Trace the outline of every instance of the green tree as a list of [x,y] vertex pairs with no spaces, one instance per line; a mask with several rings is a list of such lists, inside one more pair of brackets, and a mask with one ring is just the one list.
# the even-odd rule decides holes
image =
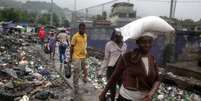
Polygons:
[[66,19],[63,21],[63,26],[65,27],[69,27],[70,25],[69,21]]
[[6,9],[2,10],[1,15],[2,13],[2,20],[7,21],[11,21],[11,20],[15,21],[19,21],[19,15],[18,14],[19,12],[14,10],[13,8],[8,8],[10,9]]
[[29,14],[25,11],[21,11],[20,13],[19,11],[19,21],[22,22],[28,22],[30,18]]
[[28,21],[29,19],[29,14],[25,11],[16,10],[12,8],[8,8],[8,9],[1,10],[0,13],[0,20],[9,21],[17,21],[15,22]]
[[36,19],[36,15],[38,14],[35,13],[30,13],[28,16],[28,22],[33,23],[34,23]]
[[53,13],[53,25],[55,26],[59,26],[59,18],[57,14]]
[[182,21],[181,24],[183,27],[188,29],[189,30],[194,30],[195,26],[196,26],[195,22],[191,19],[186,19]]
[[3,21],[2,9],[1,11],[0,9],[0,21]]
[[103,11],[102,14],[103,19],[106,20],[107,18],[107,12],[105,11]]
[[197,21],[196,24],[197,26],[201,26],[201,19]]
[[49,24],[50,20],[50,14],[45,14],[41,15],[38,21],[38,23],[45,25]]
[[[50,23],[50,17],[51,15],[49,13],[47,14],[40,15],[39,20],[38,18],[38,23],[45,25],[49,25]],[[58,17],[54,12],[53,17],[53,25],[55,26],[59,26],[59,18]]]

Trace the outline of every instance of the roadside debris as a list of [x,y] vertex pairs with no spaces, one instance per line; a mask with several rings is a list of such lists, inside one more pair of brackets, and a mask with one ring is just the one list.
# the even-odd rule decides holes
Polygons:
[[22,34],[6,34],[1,33],[0,36],[0,44],[1,42],[0,49],[0,101],[34,101],[34,99],[38,99],[42,100],[49,99],[53,99],[58,100],[58,97],[56,97],[56,94],[63,93],[63,95],[66,93],[62,92],[64,88],[62,87],[58,89],[60,86],[64,86],[66,90],[67,89],[63,81],[57,73],[58,72],[55,72],[53,68],[49,68],[48,61],[43,54],[41,50],[42,49],[37,46],[37,38],[35,34],[28,33]]
[[[65,79],[66,79],[62,74],[57,72],[52,64],[50,65],[48,59],[44,55],[43,51],[37,43],[37,35],[29,33],[21,34],[6,34],[1,33],[0,36],[0,78],[0,101],[37,101],[39,100],[68,101],[72,100],[71,87]],[[184,89],[180,89],[178,85],[170,85],[166,83],[162,83],[157,93],[153,99],[153,101],[201,101],[200,95],[196,94],[195,92],[186,90]],[[96,50],[90,49],[90,51],[96,51],[91,55],[94,57],[89,57],[86,62],[87,62],[88,73],[90,83],[95,87],[90,87],[88,88],[94,88],[90,90],[102,89],[106,84],[106,79],[104,74],[101,78],[97,75],[101,65],[101,60],[99,60],[103,58],[103,53]],[[197,82],[190,78],[186,79],[169,72],[170,73],[166,73],[170,77],[178,79],[183,79],[187,82]],[[162,69],[159,74],[163,74],[165,73]],[[97,54],[99,55],[92,55]]]
[[[201,95],[196,94],[196,92],[191,91],[183,89],[178,88],[177,85],[176,85],[169,83],[170,84],[161,83],[160,87],[157,93],[154,97],[152,101],[201,101]],[[88,69],[89,67],[89,76],[91,81],[95,87],[95,88],[100,89],[104,87],[107,81],[106,80],[105,75],[103,75],[103,78],[99,78],[97,75],[97,71],[100,67],[101,63],[101,60],[99,60],[93,57],[89,57],[91,58],[88,58],[87,63],[89,64]],[[178,76],[170,72],[165,73],[165,70],[161,68],[160,71],[160,75],[167,75],[173,78],[175,78],[188,81],[194,82],[199,85],[201,85],[201,81],[196,81],[191,78]],[[161,79],[163,79],[162,77]],[[185,83],[184,84],[185,86]]]

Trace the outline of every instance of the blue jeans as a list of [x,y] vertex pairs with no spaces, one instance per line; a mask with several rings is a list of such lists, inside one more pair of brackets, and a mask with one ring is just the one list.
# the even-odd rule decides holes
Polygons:
[[67,46],[66,44],[62,44],[64,45],[59,45],[59,53],[60,63],[63,63],[66,59],[66,54],[65,54]]

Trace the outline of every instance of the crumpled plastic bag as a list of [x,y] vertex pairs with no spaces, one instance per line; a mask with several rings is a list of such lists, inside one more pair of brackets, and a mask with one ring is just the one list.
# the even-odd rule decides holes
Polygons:
[[23,98],[18,101],[29,101],[29,97],[26,95],[25,95],[22,97]]
[[10,76],[14,78],[18,78],[17,74],[15,73],[17,72],[12,69],[7,68],[2,70],[1,71],[5,73],[6,73]]

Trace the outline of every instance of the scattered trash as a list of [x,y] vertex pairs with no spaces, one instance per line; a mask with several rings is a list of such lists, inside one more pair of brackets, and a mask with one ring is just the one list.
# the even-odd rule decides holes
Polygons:
[[[72,100],[71,89],[68,88],[66,82],[62,80],[62,76],[56,72],[48,65],[49,61],[45,57],[45,56],[49,57],[49,55],[44,54],[42,50],[39,45],[35,44],[37,39],[37,34],[21,34],[17,35],[13,34],[4,34],[0,34],[0,66],[0,101],[14,101],[14,99],[18,98],[18,101],[37,101],[36,98],[41,100],[45,100],[54,99],[53,101],[67,101]],[[88,52],[95,57],[90,57],[86,60],[88,71],[89,83],[92,83],[92,85],[85,85],[86,89],[85,93],[91,92],[95,90],[104,88],[107,82],[105,77],[105,73],[101,78],[97,75],[101,65],[102,60],[96,59],[98,58],[102,59],[104,54],[96,50],[91,49],[89,50],[95,52]],[[153,101],[201,101],[200,95],[197,95],[196,93],[185,90],[179,89],[177,86],[169,85],[162,83],[157,93],[153,99]],[[172,74],[174,73],[169,72],[168,75],[175,78],[179,78],[179,76]],[[188,79],[187,82],[191,82],[192,79]],[[161,74],[165,73],[160,71]]]
[[171,72],[166,73],[172,77],[176,77],[176,75],[175,75]]
[[46,100],[50,98],[54,98],[54,96],[51,92],[47,91],[40,91],[42,92],[37,92],[39,93],[35,94],[35,98],[38,99],[42,100]]
[[[200,96],[192,92],[185,90],[180,89],[175,86],[171,86],[163,83],[161,83],[159,90],[158,90],[156,95],[154,97],[152,101],[194,101],[190,99],[197,97],[195,98],[197,98]],[[198,100],[194,100],[197,101],[201,101],[200,99]]]
[[[154,97],[152,101],[192,101],[189,99],[197,99],[195,100],[191,100],[194,101],[201,101],[200,96],[190,91],[180,89],[177,87],[172,85],[164,84],[166,83],[161,83],[160,87],[157,93]],[[104,74],[103,77],[98,77],[96,71],[97,73],[97,71],[100,67],[101,60],[99,60],[93,57],[89,57],[87,60],[88,66],[87,65],[89,72],[89,81],[91,81],[95,88],[100,89],[105,87],[103,86],[105,86],[107,82]],[[180,77],[176,75],[171,72],[169,72],[166,74],[174,78]],[[164,71],[165,70],[161,69],[162,71],[159,72],[164,73]]]
[[[46,60],[46,55],[40,52],[44,51],[42,49],[38,47],[40,45],[35,44],[37,39],[37,35],[33,34],[18,34],[20,35],[12,34],[13,33],[9,34],[4,33],[6,34],[0,34],[0,44],[1,42],[0,49],[0,82],[0,101],[15,101],[13,100],[20,101],[32,101],[35,99],[35,95],[37,94],[36,98],[46,99],[48,97],[47,96],[51,98],[56,97],[52,95],[54,95],[54,91],[57,91],[57,95],[59,93],[63,94],[65,92],[62,92],[64,88],[60,89],[55,89],[55,87],[62,87],[64,84],[57,83],[62,81],[57,73],[52,69],[48,69],[47,66],[48,64]],[[46,92],[42,92],[42,91],[46,91],[49,90],[53,91],[53,93],[50,93],[50,91]]]
[[9,82],[4,85],[4,87],[12,89],[13,87],[14,89],[14,86],[12,82],[12,81]]
[[0,82],[0,87],[4,86],[4,83],[2,82]]
[[193,94],[190,96],[190,100],[193,101],[201,101],[201,97],[197,95]]
[[67,64],[64,65],[64,70],[65,76],[66,78],[70,78],[72,73],[71,69],[71,65],[67,63]]
[[23,98],[18,101],[29,101],[29,97],[26,95],[25,95],[22,97]]
[[47,79],[51,78],[50,77],[50,71],[49,73],[48,69],[42,68],[44,69],[40,69],[39,72],[39,73]]
[[158,97],[158,100],[160,100],[164,99],[164,95],[158,95],[157,99]]
[[31,68],[25,67],[25,72],[26,72],[30,74],[34,73],[34,72]]
[[37,73],[33,73],[32,75],[36,78],[34,79],[40,80],[44,79],[43,78],[41,74]]
[[20,65],[27,65],[28,63],[28,61],[26,59],[25,52],[21,53],[21,54],[20,58],[21,56],[21,60],[19,62]]
[[0,71],[6,73],[10,76],[16,78],[18,78],[16,72],[12,69],[7,68]]

